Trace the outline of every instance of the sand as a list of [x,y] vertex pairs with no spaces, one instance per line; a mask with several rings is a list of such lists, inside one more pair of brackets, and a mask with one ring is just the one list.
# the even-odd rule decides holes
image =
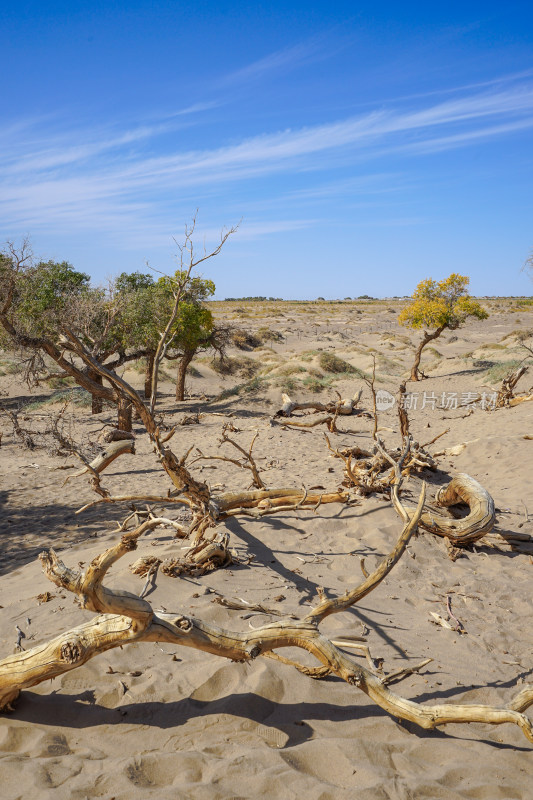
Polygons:
[[[211,655],[170,645],[136,644],[101,655],[78,669],[23,693],[13,713],[0,718],[1,796],[7,800],[59,798],[280,798],[384,800],[477,798],[489,800],[531,797],[531,747],[516,726],[451,725],[433,732],[394,720],[355,688],[333,678],[318,682],[263,657],[252,664],[231,663]],[[354,609],[328,618],[321,628],[332,637],[366,632],[372,654],[390,672],[432,656],[433,663],[395,686],[399,694],[422,701],[504,704],[531,677],[533,634],[530,622],[533,559],[526,553],[477,546],[452,563],[441,539],[421,533],[386,580]],[[244,446],[259,431],[254,451],[267,486],[339,486],[343,464],[328,453],[320,427],[308,432],[284,429],[270,422],[284,390],[300,400],[329,399],[337,388],[343,396],[358,389],[362,381],[355,375],[321,377],[329,386],[314,394],[308,379],[320,379],[320,353],[330,352],[367,372],[376,354],[379,387],[395,392],[400,378],[407,375],[417,335],[396,326],[397,304],[259,304],[239,302],[214,305],[217,315],[254,330],[266,327],[284,336],[248,352],[232,349],[230,356],[256,361],[256,376],[220,375],[201,356],[189,381],[190,400],[176,405],[170,382],[163,382],[161,406],[169,425],[198,410],[200,423],[181,427],[172,442],[175,453],[183,453],[193,444],[207,454],[216,454],[222,423],[229,420],[237,430],[231,435]],[[360,556],[370,570],[392,547],[401,527],[388,499],[372,496],[353,506],[327,505],[317,510],[230,521],[231,546],[242,563],[198,578],[172,579],[160,574],[148,598],[155,608],[187,612],[234,630],[247,630],[271,619],[214,604],[217,595],[270,605],[301,616],[316,601],[318,585],[337,595],[361,580]],[[23,450],[3,416],[1,449],[0,656],[14,652],[17,624],[24,632],[26,649],[90,617],[45,578],[36,555],[52,545],[70,567],[86,563],[118,538],[113,531],[128,509],[99,506],[77,515],[76,509],[95,498],[85,477],[62,483],[79,466],[74,456],[60,456],[49,446]],[[431,492],[457,472],[467,472],[482,483],[496,500],[497,530],[533,534],[533,505],[530,492],[533,440],[533,403],[493,412],[449,402],[449,394],[487,393],[500,363],[521,358],[514,330],[533,327],[533,315],[505,300],[486,322],[474,322],[434,343],[439,355],[427,353],[428,380],[407,387],[419,393],[418,407],[409,412],[416,439],[426,442],[449,427],[432,452],[469,442],[459,455],[439,458],[439,472],[427,474]],[[169,480],[161,473],[141,426],[136,422],[137,453],[116,459],[102,480],[112,493],[166,492]],[[248,488],[249,474],[222,462],[197,461],[192,473],[220,489]],[[115,416],[110,409],[92,418],[87,408],[70,408],[65,415],[73,435],[87,446]],[[1,383],[7,406],[48,399],[53,390],[41,386],[32,396],[16,374],[6,369]],[[353,416],[340,420],[335,446],[369,445],[371,421]],[[141,540],[138,554],[174,555],[185,544],[162,527]],[[117,563],[107,579],[110,585],[139,592],[145,581],[129,572],[133,556]],[[43,430],[59,406],[39,404],[19,417],[31,431]],[[446,596],[467,632],[464,636],[433,623],[432,610],[446,617]],[[385,441],[398,444],[395,409],[379,415]],[[421,482],[414,478],[406,488],[409,501],[416,496]],[[362,407],[370,407],[369,387],[363,386]],[[37,596],[48,590],[54,597],[40,605]],[[131,370],[126,376],[141,386],[141,375]],[[185,514],[167,506],[166,513],[177,518]],[[443,391],[451,408],[440,408]]]

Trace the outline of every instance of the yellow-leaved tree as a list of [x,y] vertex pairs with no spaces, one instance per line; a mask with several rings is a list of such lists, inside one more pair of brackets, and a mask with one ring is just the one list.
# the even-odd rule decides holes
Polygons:
[[412,301],[400,314],[398,320],[401,325],[415,329],[433,328],[433,332],[424,331],[424,336],[416,350],[414,362],[411,371],[410,380],[417,381],[423,377],[419,369],[422,351],[427,344],[441,335],[444,330],[454,330],[461,326],[469,316],[484,320],[489,315],[478,301],[471,297],[468,293],[469,277],[453,273],[446,279],[437,282],[430,278],[420,282],[412,296]]

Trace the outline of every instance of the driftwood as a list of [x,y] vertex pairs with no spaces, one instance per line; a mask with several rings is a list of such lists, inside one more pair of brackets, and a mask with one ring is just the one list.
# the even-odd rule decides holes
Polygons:
[[341,398],[339,394],[338,401],[332,401],[325,404],[315,401],[310,401],[302,403],[298,403],[294,401],[286,393],[282,394],[282,407],[275,413],[274,417],[290,417],[294,411],[305,410],[311,410],[317,412],[325,412],[329,414],[350,415],[354,412],[362,394],[361,388],[352,398]]
[[134,433],[114,428],[104,434],[102,438],[103,442],[109,443],[119,441],[130,440],[134,440]]
[[495,405],[496,408],[513,407],[525,402],[533,401],[533,388],[530,388],[527,393],[522,393],[516,396],[514,391],[518,382],[522,376],[528,372],[528,365],[522,365],[519,368],[508,373],[503,380],[497,394]]
[[[491,531],[495,523],[495,510],[493,498],[475,479],[465,473],[459,473],[445,486],[440,488],[435,495],[435,504],[445,509],[459,504],[466,504],[469,508],[469,514],[462,519],[451,519],[430,511],[422,513],[419,523],[420,527],[429,532],[449,539],[454,546],[465,546],[481,538]],[[409,515],[414,514],[414,509],[407,508]]]
[[391,453],[386,452],[381,443],[374,445],[373,452],[357,447],[338,449],[332,447],[329,438],[325,436],[328,448],[334,456],[343,460],[345,466],[343,485],[350,488],[354,488],[359,495],[365,496],[375,493],[388,493],[395,480],[395,464],[401,459],[401,476],[407,477],[424,469],[436,469],[435,459],[418,443],[412,441],[409,437],[405,439],[404,451],[396,450]]
[[345,610],[369,594],[386,576],[401,557],[416,527],[424,504],[425,492],[423,487],[415,514],[402,513],[408,519],[393,550],[361,584],[341,597],[323,600],[302,619],[282,618],[245,633],[230,631],[181,613],[156,612],[146,600],[129,592],[115,591],[103,585],[103,580],[110,567],[124,555],[135,550],[139,536],[147,529],[146,524],[123,536],[121,541],[93,560],[84,573],[67,568],[52,550],[40,555],[46,576],[58,586],[77,595],[82,607],[99,614],[90,621],[60,635],[51,641],[5,658],[0,663],[0,706],[4,711],[13,710],[13,705],[22,690],[77,668],[100,653],[135,642],[165,642],[197,649],[240,662],[250,662],[283,647],[299,647],[314,655],[323,667],[363,692],[394,717],[410,721],[428,730],[449,723],[482,722],[493,724],[513,723],[520,727],[527,739],[533,743],[533,724],[523,712],[533,704],[533,686],[524,687],[504,708],[478,704],[424,705],[405,699],[391,691],[382,677],[358,663],[319,631],[319,624],[330,614]]

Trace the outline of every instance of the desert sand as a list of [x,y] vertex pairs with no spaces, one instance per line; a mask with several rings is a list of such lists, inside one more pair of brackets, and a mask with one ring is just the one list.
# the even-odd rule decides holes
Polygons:
[[[7,800],[61,798],[190,798],[215,800],[245,798],[396,800],[506,800],[531,798],[532,746],[514,725],[459,724],[431,731],[394,720],[357,689],[333,677],[318,682],[266,657],[244,665],[185,648],[145,643],[108,651],[78,669],[22,693],[13,713],[0,718],[1,796]],[[371,409],[370,391],[357,372],[325,372],[323,354],[332,354],[368,374],[376,357],[377,387],[396,393],[400,380],[407,378],[418,333],[397,327],[398,302],[286,303],[237,301],[211,304],[217,317],[256,334],[261,341],[230,348],[226,375],[203,353],[193,361],[185,403],[175,403],[171,380],[162,381],[160,408],[170,426],[198,412],[198,423],[180,426],[171,444],[178,455],[193,445],[206,454],[233,454],[217,449],[223,422],[232,422],[234,439],[247,446],[258,431],[254,452],[266,485],[335,489],[341,484],[344,464],[327,450],[323,426],[306,430],[290,429],[272,422],[284,391],[300,401],[353,395],[362,386],[361,409]],[[374,659],[389,673],[431,657],[433,662],[393,687],[400,695],[423,702],[503,703],[533,679],[533,632],[530,624],[533,546],[495,548],[477,543],[452,562],[442,539],[422,531],[384,582],[352,610],[329,617],[322,627],[329,636],[365,635]],[[37,555],[52,546],[70,567],[82,566],[117,540],[117,525],[128,513],[127,505],[98,505],[78,515],[76,510],[95,499],[86,475],[63,483],[80,465],[74,456],[58,453],[43,432],[69,387],[40,386],[30,392],[23,384],[14,355],[0,353],[2,402],[9,408],[24,408],[19,418],[41,447],[24,449],[5,415],[1,417],[0,657],[14,653],[19,625],[26,649],[90,618],[69,595],[45,579]],[[533,503],[530,490],[533,459],[533,402],[495,411],[465,401],[481,393],[487,403],[509,366],[523,359],[518,332],[533,328],[533,311],[510,300],[488,302],[490,318],[442,335],[423,355],[426,380],[406,386],[414,394],[409,412],[412,434],[422,443],[449,429],[430,449],[433,454],[467,442],[459,454],[438,456],[438,472],[425,471],[430,497],[457,472],[468,472],[493,495],[497,511],[496,531],[533,535]],[[300,616],[316,601],[319,585],[332,597],[361,581],[360,557],[370,570],[393,547],[402,525],[387,496],[372,495],[351,506],[335,504],[257,519],[239,518],[227,524],[237,563],[199,577],[171,578],[159,573],[147,597],[154,607],[191,614],[237,631],[255,627],[273,617],[221,607],[215,597],[238,598]],[[136,454],[119,457],[103,474],[103,484],[114,494],[165,493],[169,486],[140,423],[136,422]],[[145,554],[172,555],[187,544],[161,527],[140,540],[138,553],[115,564],[106,583],[139,593],[145,581],[128,570],[133,559]],[[88,406],[71,404],[65,413],[69,433],[87,449],[115,418],[112,408],[92,417]],[[190,470],[215,488],[248,488],[249,473],[223,461],[196,461]],[[330,436],[335,447],[371,446],[371,419],[356,415],[338,419],[339,432]],[[378,414],[385,443],[399,445],[397,409]],[[437,625],[431,611],[447,619],[447,597],[466,634]],[[412,505],[422,480],[416,476],[404,486],[404,496]],[[164,516],[186,520],[187,512],[158,506]],[[141,388],[142,374],[131,369],[124,375]]]

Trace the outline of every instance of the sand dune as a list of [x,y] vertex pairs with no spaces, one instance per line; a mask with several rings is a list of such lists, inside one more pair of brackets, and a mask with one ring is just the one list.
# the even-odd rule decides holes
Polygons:
[[[210,800],[265,797],[316,800],[455,800],[523,800],[531,796],[531,747],[516,726],[450,725],[432,732],[394,720],[356,689],[334,678],[317,682],[265,657],[251,664],[232,663],[204,653],[163,644],[136,644],[104,653],[82,667],[23,693],[14,712],[0,720],[1,795],[5,798],[161,798]],[[333,638],[366,633],[373,656],[390,672],[431,656],[434,662],[394,687],[401,695],[422,701],[504,704],[525,683],[531,682],[533,633],[530,623],[533,560],[528,553],[478,545],[452,563],[442,540],[422,532],[383,584],[353,609],[326,619],[322,629]],[[198,362],[198,375],[189,379],[193,398],[176,408],[170,384],[163,383],[162,406],[170,423],[198,409],[201,423],[180,428],[172,444],[179,454],[192,445],[214,454],[225,413],[239,431],[231,435],[245,445],[258,430],[255,452],[267,485],[338,487],[344,465],[328,453],[321,430],[291,430],[271,425],[271,416],[287,388],[299,399],[328,399],[334,390],[351,395],[362,383],[357,373],[311,374],[320,370],[320,352],[332,352],[356,368],[368,372],[372,349],[395,362],[378,367],[379,386],[394,391],[412,356],[386,306],[334,321],[330,310],[318,312],[310,323],[297,308],[286,311],[295,321],[289,328],[280,316],[251,318],[253,325],[284,329],[285,341],[273,343],[275,369],[265,374],[262,384],[205,402],[244,383],[237,374],[223,378],[206,362]],[[235,597],[303,616],[322,585],[329,594],[340,594],[360,580],[360,556],[370,570],[391,548],[402,526],[388,500],[374,495],[353,506],[325,505],[318,510],[230,521],[231,545],[239,556],[254,555],[254,560],[197,578],[172,579],[160,574],[148,598],[154,607],[186,612],[234,630],[246,630],[270,619],[261,613],[254,616],[213,603],[215,596]],[[0,561],[0,638],[2,656],[14,652],[16,624],[25,632],[27,648],[89,618],[68,595],[46,581],[36,556],[40,550],[53,546],[69,566],[83,565],[117,539],[112,530],[127,508],[98,506],[77,516],[75,510],[95,498],[85,477],[61,484],[79,465],[46,449],[23,450],[5,421],[0,451],[2,526]],[[434,366],[431,378],[409,389],[419,393],[418,407],[410,411],[413,434],[423,443],[449,427],[433,451],[468,442],[458,455],[441,456],[438,473],[429,476],[431,493],[456,472],[468,472],[492,493],[497,507],[497,531],[533,534],[533,505],[530,491],[533,450],[533,408],[529,404],[495,412],[427,403],[427,396],[484,391],[489,367],[475,366],[479,360],[506,362],[515,354],[479,349],[484,341],[499,342],[517,327],[510,313],[462,328],[457,340],[436,343],[443,357],[426,356]],[[105,473],[105,484],[113,494],[167,490],[168,486],[139,426],[136,455],[121,456]],[[185,545],[162,527],[142,538],[138,553],[115,564],[107,580],[113,586],[139,593],[144,582],[127,568],[137,555],[156,553],[161,559]],[[226,462],[196,462],[193,472],[211,484],[230,489],[248,486],[248,475]],[[371,442],[369,419],[341,418],[335,446],[365,446]],[[113,411],[92,417],[84,407],[72,411],[72,431],[79,441],[94,439]],[[447,596],[467,632],[464,636],[435,624],[430,612],[446,616]],[[29,398],[14,374],[1,378],[12,403]],[[29,412],[27,423],[35,431],[43,429],[52,406],[42,405]],[[397,430],[395,410],[380,415],[382,427]],[[419,478],[405,487],[409,501],[418,494]],[[299,365],[306,370],[281,375],[279,365]],[[54,597],[40,605],[37,596],[48,590]],[[247,354],[265,366],[265,352]],[[397,434],[385,432],[386,442],[397,444]],[[361,406],[371,405],[366,384]]]

